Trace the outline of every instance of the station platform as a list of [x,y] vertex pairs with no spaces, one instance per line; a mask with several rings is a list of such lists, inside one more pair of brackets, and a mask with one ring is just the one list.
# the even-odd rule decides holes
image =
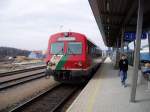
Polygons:
[[131,83],[131,78],[133,70],[133,68],[131,67],[129,67],[128,74],[127,87],[122,86],[120,81],[120,77],[118,75],[118,70],[115,70],[111,61],[109,57],[107,57],[103,64],[101,66],[93,77],[82,91],[80,94],[68,109],[67,112],[150,112],[150,91],[147,91],[147,84],[143,83],[144,84],[139,83],[137,88],[136,101],[135,103],[131,103],[130,101]]

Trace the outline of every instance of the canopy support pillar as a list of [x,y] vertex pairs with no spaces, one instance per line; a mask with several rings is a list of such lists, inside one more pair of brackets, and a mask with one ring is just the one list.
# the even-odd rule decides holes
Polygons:
[[121,53],[125,52],[124,51],[124,27],[122,28],[121,41]]
[[136,90],[137,86],[138,74],[139,63],[140,53],[141,39],[142,30],[143,18],[143,0],[138,0],[138,15],[137,22],[136,37],[136,43],[134,57],[134,65],[132,79],[132,84],[131,89],[130,100],[131,102],[135,102]]
[[148,41],[149,53],[150,55],[150,33],[148,33]]

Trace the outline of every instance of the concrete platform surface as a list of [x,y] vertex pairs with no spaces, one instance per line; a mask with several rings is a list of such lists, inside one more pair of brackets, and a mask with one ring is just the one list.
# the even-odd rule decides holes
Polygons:
[[146,91],[147,87],[146,84],[138,85],[137,89],[136,102],[137,103],[132,103],[128,100],[130,100],[131,84],[131,78],[133,70],[133,68],[129,66],[127,85],[129,85],[125,88],[121,85],[120,81],[120,77],[118,75],[118,70],[116,70],[114,69],[110,59],[108,56],[97,72],[84,89],[81,93],[73,103],[68,109],[67,112],[150,112],[150,91]]

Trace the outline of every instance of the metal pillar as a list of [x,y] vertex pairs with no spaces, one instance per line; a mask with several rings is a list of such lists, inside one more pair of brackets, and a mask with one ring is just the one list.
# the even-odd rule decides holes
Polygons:
[[128,42],[127,49],[127,53],[129,53],[129,44]]
[[117,47],[116,50],[116,57],[115,68],[118,69],[119,65],[119,60],[120,56],[119,53],[119,38],[117,38],[116,47]]
[[122,28],[121,41],[121,53],[125,52],[124,51],[124,28]]
[[135,50],[135,46],[136,44],[134,39],[134,41],[134,48]]
[[143,19],[143,0],[138,0],[138,15],[137,22],[136,37],[136,43],[134,57],[134,68],[133,72],[132,81],[131,93],[130,100],[131,102],[135,102],[136,91],[137,85],[138,74],[139,60],[140,52],[141,38],[142,29]]
[[150,53],[150,31],[148,34],[148,41],[149,51],[149,55]]

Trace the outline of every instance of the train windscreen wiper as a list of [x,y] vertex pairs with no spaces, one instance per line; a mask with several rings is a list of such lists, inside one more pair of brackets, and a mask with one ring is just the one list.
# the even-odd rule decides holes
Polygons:
[[55,55],[59,55],[60,53],[63,54],[63,50],[64,52],[63,47],[62,49],[58,51]]
[[69,47],[68,50],[70,53],[68,54],[72,54],[75,55],[77,53],[74,53]]

